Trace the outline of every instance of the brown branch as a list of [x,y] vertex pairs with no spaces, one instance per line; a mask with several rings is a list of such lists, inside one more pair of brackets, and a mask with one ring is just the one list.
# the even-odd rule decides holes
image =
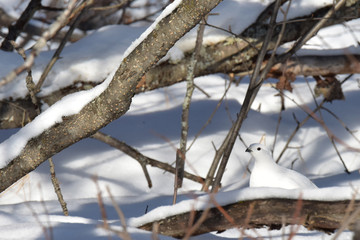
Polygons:
[[341,119],[340,117],[339,117],[333,112],[329,109],[323,106],[321,106],[321,110],[322,109],[326,111],[336,119],[344,128],[353,138],[354,139],[360,144],[360,139],[353,133],[356,131],[351,130]]
[[[236,203],[230,204],[222,207],[233,221],[229,221],[220,210],[216,207],[207,210],[206,218],[198,228],[192,234],[197,235],[214,231],[223,231],[235,227],[258,228],[262,228],[266,226],[277,229],[284,225],[288,225],[296,223],[301,224],[310,230],[318,230],[328,232],[332,232],[341,227],[349,205],[351,200],[335,201],[326,201],[302,200],[300,205],[299,200],[271,198],[272,199],[265,199],[241,201]],[[178,238],[183,238],[186,234],[186,225],[189,221],[191,213],[187,212],[181,214],[170,216],[155,222],[158,224],[158,233]],[[151,232],[154,222],[150,222],[138,227]],[[204,210],[195,211],[195,222],[203,214]],[[354,201],[353,205],[353,209],[360,209],[360,201]],[[351,230],[357,217],[354,216],[348,224]],[[249,209],[253,209],[249,218]],[[302,221],[295,220],[294,217]]]
[[109,229],[109,224],[106,210],[103,198],[101,189],[100,188],[97,176],[93,176],[93,180],[96,188],[97,194],[97,199],[101,214],[101,215],[103,222],[103,226],[105,229]]
[[13,50],[13,46],[10,41],[14,41],[16,40],[18,36],[28,23],[35,13],[37,11],[41,8],[41,0],[31,0],[28,5],[14,25],[10,25],[9,27],[9,31],[6,37],[2,43],[0,48],[5,51],[11,51]]
[[109,145],[118,149],[130,156],[134,159],[138,161],[142,168],[145,176],[148,183],[148,187],[151,188],[152,186],[152,182],[149,174],[146,167],[146,161],[148,158],[143,155],[135,149],[120,141],[114,138],[99,131],[92,135],[93,139],[94,138]]
[[[146,165],[150,165],[150,166],[159,168],[165,171],[175,174],[176,170],[175,168],[170,165],[146,156],[140,153],[139,151],[123,142],[116,139],[99,131],[92,136],[92,137],[105,143],[123,152],[139,162],[142,167],[144,171],[145,175],[148,174],[145,170],[146,169]],[[191,180],[196,182],[201,183],[205,180],[204,179],[200,177],[184,171],[184,177]],[[146,177],[148,181],[149,187],[151,187],[151,182],[150,177]]]
[[[249,85],[246,93],[245,98],[241,107],[236,120],[229,131],[225,139],[222,144],[221,149],[224,149],[224,151],[217,151],[213,161],[217,161],[220,157],[221,159],[218,170],[213,183],[211,191],[214,192],[218,191],[222,177],[225,171],[227,164],[229,158],[238,135],[238,133],[257,94],[264,80],[265,73],[266,75],[269,70],[266,67],[273,65],[271,58],[269,62],[263,71],[261,73],[261,65],[263,61],[267,51],[272,40],[277,16],[280,6],[280,0],[276,0],[273,11],[268,28],[257,59],[256,62],[253,75],[251,77]],[[277,38],[274,51],[276,51],[276,45],[280,43]]]
[[205,16],[200,23],[197,34],[196,42],[194,51],[192,55],[192,59],[187,69],[188,72],[186,78],[187,85],[186,86],[186,91],[184,99],[182,106],[181,125],[180,138],[180,144],[179,148],[176,152],[176,171],[174,183],[174,191],[173,204],[177,203],[176,202],[177,194],[177,189],[182,187],[186,156],[187,148],[188,135],[189,123],[189,116],[191,100],[195,88],[194,83],[194,73],[197,67],[198,59],[202,46],[203,38],[205,27],[205,22],[208,16]]
[[41,36],[33,47],[33,48],[26,60],[23,64],[12,71],[0,81],[0,86],[2,86],[10,82],[18,75],[26,70],[30,69],[32,66],[35,60],[36,56],[40,53],[42,49],[46,44],[47,40],[48,40],[52,37],[64,26],[65,26],[72,11],[75,7],[77,0],[73,0],[69,2],[68,7],[64,11],[53,24],[52,23],[48,30],[44,32],[42,36]]
[[85,6],[76,17],[71,24],[69,29],[66,33],[52,57],[51,59],[46,66],[39,79],[36,85],[36,88],[34,89],[35,93],[38,93],[39,91],[50,71],[56,62],[60,57],[60,55],[66,44],[73,33],[73,32],[77,26],[81,19],[85,11],[88,7],[89,6]]
[[[346,54],[346,50],[344,50],[344,55],[330,55],[318,56],[314,55],[310,56],[305,56],[293,57],[289,59],[284,63],[279,63],[273,66],[270,72],[270,76],[275,77],[283,75],[292,75],[296,76],[300,75],[311,76],[316,76],[320,75],[323,76],[330,75],[345,74],[360,73],[360,55],[356,55]],[[321,50],[319,53],[322,54]]]
[[116,230],[110,227],[108,230],[113,231],[120,237],[124,240],[131,240],[131,237],[127,230],[126,220],[125,216],[123,212],[117,204],[117,203],[112,194],[109,187],[107,185],[106,189],[112,203],[112,204],[116,211],[120,220],[122,228],[122,231]]
[[[55,167],[55,166],[51,157],[47,160],[49,161],[50,169],[50,174],[52,183],[59,202],[62,208],[63,212],[65,216],[68,216],[68,212],[67,205],[63,197],[61,190],[60,184],[56,176]],[[30,97],[31,101],[35,107],[36,114],[38,115],[40,114],[39,101],[36,95],[35,84],[33,81],[31,69],[27,70],[26,82],[26,86],[28,90]],[[26,57],[25,52],[22,48],[15,47],[15,48],[19,54],[23,57],[24,61],[26,61]],[[14,44],[15,45],[15,41]]]
[[53,162],[52,158],[49,158],[50,171],[51,179],[54,189],[63,212],[65,216],[68,216],[69,214],[67,206],[67,204],[64,199],[61,191],[60,184],[57,177],[56,178],[55,166]]

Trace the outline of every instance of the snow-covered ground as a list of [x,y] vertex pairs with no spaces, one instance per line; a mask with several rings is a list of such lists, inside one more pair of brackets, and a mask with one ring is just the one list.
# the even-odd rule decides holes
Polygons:
[[[135,229],[137,224],[171,213],[182,211],[193,205],[193,200],[202,186],[186,179],[176,205],[172,207],[173,175],[156,168],[147,167],[154,186],[149,190],[140,164],[121,152],[93,139],[84,139],[54,156],[55,169],[70,213],[70,217],[63,216],[50,180],[49,165],[46,161],[41,166],[0,195],[0,239],[108,239],[109,233],[101,228],[103,221],[97,197],[98,192],[93,177],[97,177],[103,196],[108,221],[113,228],[120,229],[121,223],[106,190],[107,186],[129,222],[128,231],[133,239],[151,239],[151,233]],[[281,165],[295,169],[311,178],[320,190],[303,190],[303,199],[350,199],[360,185],[360,151],[350,151],[344,144],[336,144],[351,175],[344,173],[344,168],[323,127],[312,118],[298,132],[280,161]],[[179,146],[181,106],[186,87],[184,82],[170,87],[136,95],[128,113],[102,130],[138,149],[144,155],[172,164],[175,159],[175,148]],[[46,94],[70,84],[75,80],[102,81],[117,67],[127,48],[146,28],[142,27],[108,26],[97,31],[76,43],[67,46],[50,74],[41,94]],[[202,176],[206,175],[215,152],[213,146],[219,147],[239,110],[247,89],[248,79],[244,78],[239,85],[232,86],[211,122],[194,143],[187,155],[186,170]],[[223,187],[216,200],[223,204],[253,198],[276,197],[297,198],[300,190],[268,189],[248,189],[249,174],[246,167],[252,163],[244,145],[237,140],[222,182]],[[326,125],[341,141],[354,148],[360,149],[360,116],[359,75],[354,75],[342,85],[346,100],[324,104],[329,109],[341,119],[357,138],[352,137],[334,116],[323,110],[321,115]],[[272,147],[279,115],[280,99],[271,84],[272,79],[262,87],[240,132],[242,138],[247,145],[259,141],[265,134],[267,146]],[[293,93],[286,92],[285,106],[274,151],[274,158],[278,156],[297,124],[294,117],[301,122],[307,115],[297,104],[306,109],[314,109],[316,105],[311,92],[315,85],[313,79],[300,77],[293,83]],[[189,144],[209,118],[223,94],[229,79],[224,75],[208,75],[194,80],[210,97],[205,96],[200,90],[195,90],[190,111]],[[226,0],[213,11],[220,14],[209,17],[226,29],[230,24],[233,31],[240,31],[254,20],[255,10],[260,13],[267,1],[234,1]],[[318,49],[321,43],[326,42],[326,49],[339,49],[347,47],[358,48],[354,35],[360,36],[355,22],[350,22],[353,32],[347,28],[338,26],[321,31],[306,47],[306,52],[311,54],[311,49]],[[0,130],[0,148],[3,152],[1,159],[6,158],[7,150],[21,147],[20,140],[28,135],[18,133],[16,141],[6,140],[19,130]],[[22,75],[0,90],[0,98],[25,96],[26,90]],[[23,61],[17,54],[0,52],[0,76],[4,76]],[[285,239],[292,227],[287,227],[278,231],[265,229],[247,230],[246,235],[261,236],[266,239]],[[295,239],[331,239],[332,236],[300,227]],[[39,56],[33,69],[33,78],[37,80],[53,52],[48,50]],[[241,234],[236,228],[220,234],[204,234],[193,239],[217,239],[224,238],[237,239]],[[172,51],[178,58],[182,50],[190,47],[197,31],[192,31]],[[300,15],[304,9],[313,10],[312,1],[298,1],[292,16]],[[206,35],[207,43],[224,38],[227,34],[209,29]],[[339,239],[351,239],[352,233],[346,230]],[[242,14],[224,14],[237,8],[242,9]],[[204,204],[205,195],[195,201]],[[8,1],[0,1],[1,6],[9,6]],[[54,111],[55,105],[43,113]],[[160,239],[173,239],[162,235]],[[71,96],[66,101],[71,102]],[[250,8],[245,12],[244,7]]]

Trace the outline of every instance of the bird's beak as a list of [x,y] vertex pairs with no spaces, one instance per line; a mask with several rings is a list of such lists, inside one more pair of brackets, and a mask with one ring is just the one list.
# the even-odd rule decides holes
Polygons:
[[248,148],[244,151],[246,152],[250,152],[251,154],[252,150],[249,148]]

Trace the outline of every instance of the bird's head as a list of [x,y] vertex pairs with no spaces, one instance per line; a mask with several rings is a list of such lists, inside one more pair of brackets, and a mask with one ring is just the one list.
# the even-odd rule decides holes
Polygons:
[[246,152],[252,153],[250,154],[256,158],[258,156],[271,156],[270,151],[267,147],[261,144],[257,143],[252,143],[246,150]]

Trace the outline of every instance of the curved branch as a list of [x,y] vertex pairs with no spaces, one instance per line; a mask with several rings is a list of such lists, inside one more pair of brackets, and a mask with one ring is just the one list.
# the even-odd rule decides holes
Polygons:
[[18,156],[11,161],[8,165],[0,170],[0,191],[3,191],[22,177],[33,170],[50,157],[78,141],[91,135],[104,126],[123,115],[128,110],[137,85],[141,78],[149,68],[165,55],[170,48],[174,45],[176,41],[197,24],[205,14],[209,13],[221,0],[188,0],[180,3],[178,7],[171,13],[162,19],[158,24],[140,44],[124,59],[106,90],[99,96],[89,103],[77,114],[66,117],[63,117],[63,121],[51,127],[29,141]]

